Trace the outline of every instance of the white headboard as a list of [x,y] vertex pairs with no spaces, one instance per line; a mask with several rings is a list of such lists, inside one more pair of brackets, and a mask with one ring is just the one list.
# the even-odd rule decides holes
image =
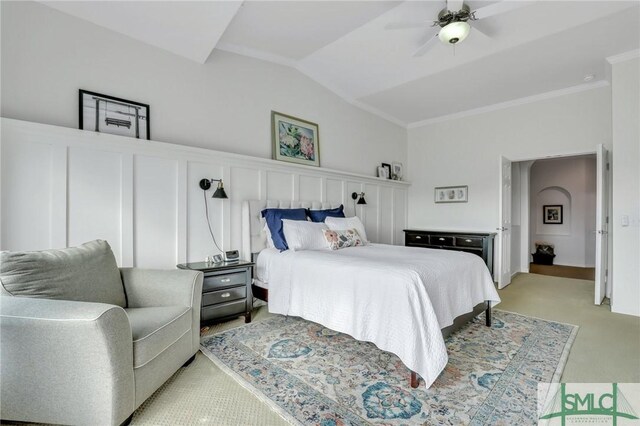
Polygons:
[[312,210],[323,209],[330,209],[339,207],[342,203],[331,203],[316,201],[308,202],[284,200],[247,200],[242,202],[242,259],[251,260],[253,254],[257,254],[266,247],[266,234],[263,230],[264,226],[264,221],[261,216],[261,211],[267,208],[308,208]]

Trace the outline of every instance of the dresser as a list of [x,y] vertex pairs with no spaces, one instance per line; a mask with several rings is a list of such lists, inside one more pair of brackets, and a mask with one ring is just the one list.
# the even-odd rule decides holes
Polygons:
[[253,307],[251,290],[252,276],[252,269],[254,263],[240,260],[236,262],[226,262],[216,263],[196,262],[177,265],[177,268],[201,271],[204,275],[202,292],[201,315],[201,324],[223,321],[244,315],[246,324],[250,322]]
[[494,248],[493,244],[496,233],[486,233],[443,231],[417,230],[412,229],[405,229],[405,246],[462,251],[475,254],[481,257],[487,265],[490,272],[493,274],[493,252]]

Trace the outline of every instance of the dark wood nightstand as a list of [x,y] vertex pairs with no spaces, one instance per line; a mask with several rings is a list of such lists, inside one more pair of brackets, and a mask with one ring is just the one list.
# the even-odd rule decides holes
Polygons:
[[252,269],[254,263],[241,260],[234,262],[208,263],[204,262],[197,262],[176,265],[181,269],[197,270],[204,273],[201,309],[201,324],[231,319],[241,315],[245,315],[245,323],[251,322],[253,299],[251,290],[252,278]]

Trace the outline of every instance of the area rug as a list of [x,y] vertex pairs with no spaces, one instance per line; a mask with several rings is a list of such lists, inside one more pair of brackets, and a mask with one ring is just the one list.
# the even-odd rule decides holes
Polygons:
[[520,425],[537,423],[537,382],[554,382],[559,380],[577,330],[576,326],[494,310],[492,328],[485,327],[483,315],[475,319],[446,340],[449,357],[449,364],[430,389],[426,389],[423,381],[416,390],[409,387],[409,372],[396,355],[381,350],[371,343],[358,341],[347,335],[330,330],[318,324],[294,317],[274,316],[264,320],[203,338],[201,349],[215,363],[293,424],[331,426],[354,425],[400,425],[435,424],[456,425],[463,424]]

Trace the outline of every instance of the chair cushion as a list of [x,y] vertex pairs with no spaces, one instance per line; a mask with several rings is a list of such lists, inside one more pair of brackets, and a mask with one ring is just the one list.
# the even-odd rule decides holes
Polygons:
[[191,308],[183,306],[165,306],[161,307],[128,308],[125,309],[131,325],[133,341],[134,368],[141,367],[153,359],[174,343],[186,333],[191,331],[192,321]]
[[0,252],[0,283],[6,292],[14,296],[90,302],[113,304],[122,307],[126,307],[126,298],[119,270],[113,253],[108,243],[102,240],[97,240],[71,248],[24,252]]

